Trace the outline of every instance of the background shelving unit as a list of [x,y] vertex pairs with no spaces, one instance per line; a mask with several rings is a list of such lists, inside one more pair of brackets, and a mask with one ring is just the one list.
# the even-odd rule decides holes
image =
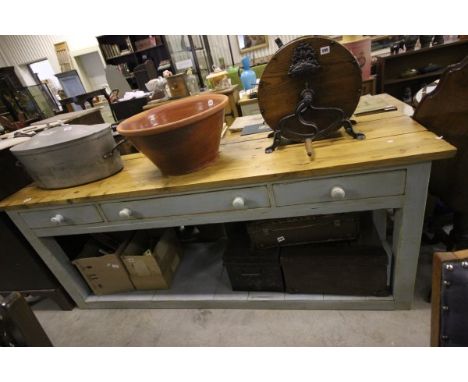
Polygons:
[[162,35],[103,35],[97,37],[100,49],[107,65],[113,65],[118,66],[122,73],[129,83],[132,88],[137,88],[137,83],[133,74],[134,68],[138,65],[143,63],[147,60],[152,60],[160,76],[164,70],[169,70],[175,72],[165,37]]
[[[402,99],[406,88],[410,88],[413,95],[426,84],[428,84],[439,78],[447,66],[459,62],[468,55],[468,40],[458,40],[427,48],[417,49],[393,55],[387,55],[377,56],[377,89],[378,93],[387,93],[397,98]],[[428,73],[423,73],[409,77],[403,78],[402,73],[409,69],[421,69],[429,64],[434,64],[440,67],[439,69]]]

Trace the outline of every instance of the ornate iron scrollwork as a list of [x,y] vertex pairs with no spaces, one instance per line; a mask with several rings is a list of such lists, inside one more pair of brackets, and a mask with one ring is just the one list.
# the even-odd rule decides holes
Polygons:
[[307,75],[316,73],[320,69],[320,65],[315,56],[314,49],[307,43],[300,43],[295,49],[292,57],[291,64],[288,71],[288,76],[293,77],[302,77]]
[[320,138],[324,138],[340,128],[344,126],[347,133],[356,139],[365,139],[364,134],[356,132],[351,121],[346,118],[342,109],[334,107],[320,107],[314,106],[314,99],[315,93],[308,83],[308,78],[319,72],[321,68],[321,64],[317,61],[315,51],[309,43],[301,43],[294,50],[288,72],[288,77],[303,79],[305,83],[304,88],[301,92],[299,101],[294,112],[281,118],[278,124],[278,128],[271,135],[273,138],[273,144],[265,149],[266,153],[270,153],[282,144],[282,137],[293,142],[305,142],[307,154],[311,157],[313,156],[312,141]]

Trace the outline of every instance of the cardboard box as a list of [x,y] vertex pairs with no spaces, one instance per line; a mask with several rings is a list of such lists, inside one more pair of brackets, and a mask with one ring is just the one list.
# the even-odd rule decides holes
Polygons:
[[166,230],[158,242],[153,246],[152,250],[147,248],[149,242],[144,232],[138,231],[131,240],[121,254],[121,258],[129,274],[134,287],[138,290],[147,290],[168,289],[172,282],[173,276],[177,268],[180,261],[181,252],[180,245],[174,230]]
[[127,243],[123,243],[114,253],[100,255],[100,249],[102,248],[97,241],[91,239],[86,244],[83,250],[73,262],[84,278],[93,292],[97,295],[102,295],[132,291],[134,287],[124,266],[120,258],[120,253]]

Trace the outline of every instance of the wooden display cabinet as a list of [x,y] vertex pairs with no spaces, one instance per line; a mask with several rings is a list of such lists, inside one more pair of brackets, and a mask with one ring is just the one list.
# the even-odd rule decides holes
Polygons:
[[[468,40],[460,40],[453,42],[449,42],[428,48],[424,48],[393,55],[377,56],[377,93],[387,93],[397,98],[402,99],[406,88],[410,88],[412,94],[415,94],[421,87],[438,79],[447,66],[461,61],[464,57],[468,55]],[[440,66],[440,69],[431,72],[418,74],[414,76],[405,78],[401,76],[406,70],[414,68],[419,70],[429,64],[434,64]]]
[[[100,49],[107,65],[113,65],[118,66],[129,83],[132,88],[137,88],[137,84],[133,72],[136,66],[143,63],[147,60],[152,60],[159,76],[166,70],[170,70],[174,73],[175,69],[170,56],[165,36],[161,35],[103,35],[97,37]],[[163,63],[167,61],[167,65]]]

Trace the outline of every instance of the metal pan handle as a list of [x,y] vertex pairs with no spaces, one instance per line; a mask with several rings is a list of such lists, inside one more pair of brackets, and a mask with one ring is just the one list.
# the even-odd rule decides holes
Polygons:
[[112,157],[114,153],[114,152],[119,146],[127,141],[126,139],[123,139],[117,143],[112,149],[112,150],[108,152],[103,155],[103,159],[108,159]]

